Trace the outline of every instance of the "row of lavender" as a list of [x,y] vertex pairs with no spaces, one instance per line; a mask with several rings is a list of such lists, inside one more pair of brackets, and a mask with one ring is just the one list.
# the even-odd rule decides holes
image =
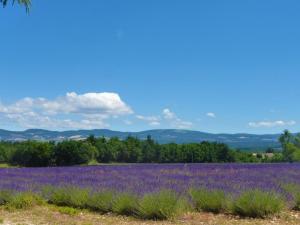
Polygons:
[[37,190],[41,187],[48,185],[55,186],[73,186],[90,188],[96,191],[107,190],[126,191],[141,194],[152,192],[156,192],[163,189],[168,189],[173,190],[179,193],[183,193],[192,187],[204,187],[210,189],[217,189],[225,191],[225,193],[239,193],[244,190],[258,188],[262,190],[284,193],[283,186],[290,183],[296,184],[300,184],[300,164],[175,164],[171,165],[165,164],[134,164],[132,165],[109,165],[85,167],[68,167],[46,168],[14,168],[0,169],[0,189],[7,189],[20,191],[29,190]]

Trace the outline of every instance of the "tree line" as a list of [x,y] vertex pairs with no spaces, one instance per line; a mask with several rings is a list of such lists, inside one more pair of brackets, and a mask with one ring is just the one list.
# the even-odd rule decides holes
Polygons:
[[231,149],[225,144],[213,142],[206,142],[186,144],[177,144],[173,143],[167,144],[159,144],[153,140],[149,135],[146,140],[140,140],[134,137],[129,137],[124,140],[117,138],[113,138],[107,139],[103,137],[97,138],[90,135],[87,139],[78,141],[72,140],[68,140],[60,142],[44,142],[36,141],[14,142],[0,142],[0,163],[6,163],[18,166],[34,167],[57,166],[68,166],[93,163],[111,163],[115,162],[122,163],[215,163],[238,162],[260,162],[263,158],[255,156],[251,153],[244,152]]
[[287,130],[286,129],[280,137],[279,140],[282,146],[282,156],[284,161],[289,162],[299,162],[300,160],[300,134],[293,135],[290,131]]

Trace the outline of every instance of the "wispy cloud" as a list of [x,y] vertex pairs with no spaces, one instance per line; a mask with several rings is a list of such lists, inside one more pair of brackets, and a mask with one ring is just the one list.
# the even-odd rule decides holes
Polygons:
[[254,128],[267,127],[265,128],[279,127],[292,126],[296,124],[296,121],[293,120],[289,121],[278,120],[276,121],[266,121],[250,122],[248,124],[249,126]]
[[165,120],[168,121],[170,126],[175,128],[182,129],[188,129],[192,127],[193,125],[193,123],[188,121],[185,121],[181,119],[173,112],[170,109],[166,108],[165,108],[162,113]]
[[145,121],[149,124],[147,125],[154,126],[159,126],[160,124],[160,120],[162,119],[158,116],[148,116],[136,115],[136,118],[140,120]]
[[206,113],[206,116],[212,118],[216,118],[216,117],[215,113],[211,112]]

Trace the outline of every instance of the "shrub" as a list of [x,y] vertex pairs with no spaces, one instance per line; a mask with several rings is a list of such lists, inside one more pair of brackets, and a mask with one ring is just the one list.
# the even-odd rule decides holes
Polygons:
[[296,184],[286,184],[288,185],[284,185],[284,189],[290,194],[292,195],[293,199],[293,204],[292,209],[299,211],[300,209],[300,186]]
[[88,195],[89,197],[89,192],[87,189],[83,189],[75,187],[64,187],[62,188],[54,188],[52,191],[48,192],[48,199],[49,203],[59,206],[67,206],[77,208],[85,208],[87,203]]
[[75,208],[65,207],[59,207],[58,210],[60,213],[73,216],[73,215],[77,215],[78,214],[78,210],[74,209]]
[[114,200],[112,206],[112,211],[117,214],[122,215],[127,215],[132,216],[136,215],[137,211],[137,206],[138,206],[137,202],[137,198],[135,195],[128,193],[120,193]]
[[90,209],[104,213],[106,213],[112,211],[112,207],[113,199],[114,195],[113,192],[107,191],[102,191],[104,192],[100,192],[90,195],[87,201],[87,207]]
[[12,192],[7,190],[4,190],[0,191],[0,205],[4,205],[10,202],[13,196]]
[[27,209],[37,205],[41,205],[44,203],[43,199],[39,196],[35,194],[27,192],[23,192],[25,193],[19,193],[13,196],[7,205],[9,209]]
[[194,206],[197,211],[202,211],[209,212],[218,213],[225,210],[226,208],[226,197],[224,192],[219,190],[196,189],[192,189],[190,192],[191,199]]
[[244,217],[263,218],[267,217],[269,216],[280,212],[284,206],[283,200],[276,193],[270,192],[266,192],[259,190],[251,190],[245,192],[238,197],[233,203],[232,208],[233,213]]
[[173,218],[178,215],[182,213],[188,208],[188,204],[187,201],[182,198],[178,197],[174,192],[165,190],[158,193],[146,194],[139,202],[138,214],[141,218],[148,219],[154,219],[161,220]]

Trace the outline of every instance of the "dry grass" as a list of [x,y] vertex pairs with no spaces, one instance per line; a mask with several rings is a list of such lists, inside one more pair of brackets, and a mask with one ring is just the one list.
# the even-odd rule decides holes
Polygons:
[[220,214],[217,215],[209,213],[190,213],[173,221],[145,221],[139,220],[129,217],[116,216],[111,214],[103,215],[82,210],[78,211],[78,213],[71,214],[66,211],[56,207],[46,205],[48,206],[39,206],[32,209],[24,210],[18,210],[10,211],[5,209],[4,207],[0,208],[0,224],[7,225],[119,225],[193,225],[296,225],[300,224],[300,212],[283,212],[280,216],[267,219],[239,219],[241,218]]

